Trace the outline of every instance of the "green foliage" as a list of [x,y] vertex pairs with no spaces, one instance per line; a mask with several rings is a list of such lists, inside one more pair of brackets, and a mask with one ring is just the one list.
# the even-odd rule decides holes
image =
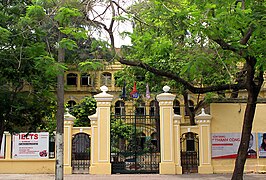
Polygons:
[[11,34],[8,29],[4,28],[3,29],[0,25],[0,42],[1,44],[7,42],[9,37]]
[[[127,144],[134,144],[134,142],[132,143],[133,139],[136,138],[135,133],[135,127],[131,124],[127,124],[125,121],[125,119],[121,119],[117,118],[118,119],[112,118],[111,121],[110,127],[111,133],[110,131],[111,141],[111,152],[118,152],[120,151],[119,146],[119,142],[122,140],[126,142],[127,142]],[[125,153],[124,155],[126,155]]]
[[28,131],[36,131],[41,129],[45,129],[48,121],[47,118],[51,117],[55,110],[55,94],[51,91],[56,87],[55,78],[57,74],[57,70],[53,69],[57,66],[52,55],[47,52],[46,44],[43,40],[46,34],[44,34],[40,27],[41,21],[43,21],[45,12],[42,7],[33,5],[28,1],[15,1],[17,0],[4,4],[0,3],[1,10],[0,15],[0,31],[1,36],[0,45],[0,97],[2,102],[0,109],[0,117],[1,127],[0,131],[5,130],[12,132]]
[[78,48],[78,47],[75,41],[70,39],[64,38],[59,42],[60,47],[65,49],[72,50],[76,48]]
[[123,119],[115,119],[111,120],[111,135],[112,139],[114,142],[118,142],[119,139],[129,140],[129,138],[131,138],[134,132],[134,126],[131,125],[126,123],[125,122]]
[[92,71],[96,71],[102,69],[103,69],[104,65],[104,64],[100,62],[96,62],[94,61],[92,62],[88,60],[87,61],[79,63],[79,70],[82,72]]
[[33,6],[28,6],[27,9],[27,15],[30,19],[34,20],[38,20],[36,21],[43,19],[45,16],[45,12],[43,8],[44,7],[42,7],[38,5],[31,5]]
[[[220,85],[230,83],[235,83],[236,77],[239,70],[237,66],[239,62],[243,62],[244,56],[254,56],[257,61],[257,67],[264,69],[265,65],[264,61],[265,57],[265,25],[265,2],[255,1],[245,1],[245,9],[242,9],[240,1],[235,7],[235,1],[228,0],[224,1],[193,1],[171,0],[167,1],[155,0],[144,1],[131,7],[132,11],[141,21],[135,21],[135,26],[134,31],[130,35],[132,42],[132,47],[127,47],[122,51],[128,60],[140,60],[157,69],[172,73],[186,80],[195,86],[204,87],[214,85]],[[153,84],[153,80],[146,77],[152,77],[143,70],[138,70],[134,67],[130,69],[126,68],[124,74],[119,76],[125,80],[132,76],[145,74],[145,81]],[[215,42],[216,39],[222,39],[236,50],[235,52],[223,49],[220,45]],[[246,44],[239,43],[248,31],[250,27],[253,30],[252,35]],[[184,91],[181,85],[172,81],[170,86],[174,88],[178,87],[178,92]],[[156,82],[165,83],[165,78],[156,79]],[[241,48],[243,53],[242,57],[238,52]],[[144,85],[137,81],[139,87]],[[124,80],[119,80],[120,85]]]
[[82,126],[86,127],[90,126],[90,119],[87,117],[96,113],[96,102],[94,98],[90,97],[84,97],[86,98],[82,99],[80,103],[74,106],[70,113],[71,114],[76,117],[75,121],[74,122],[74,126],[77,127],[82,127]]
[[37,68],[42,70],[44,74],[43,75],[48,78],[51,78],[49,77],[53,76],[59,72],[59,69],[63,69],[66,70],[66,68],[65,66],[61,64],[56,62],[57,61],[53,60],[55,59],[48,56],[42,56],[34,58],[35,60],[35,64],[36,68]]
[[87,37],[86,32],[83,28],[69,27],[61,28],[63,27],[59,28],[59,30],[63,33],[67,35],[71,35],[76,39],[86,39]]
[[66,7],[61,7],[55,17],[55,21],[56,19],[62,27],[66,26],[70,24],[72,18],[81,16],[82,15],[78,9]]

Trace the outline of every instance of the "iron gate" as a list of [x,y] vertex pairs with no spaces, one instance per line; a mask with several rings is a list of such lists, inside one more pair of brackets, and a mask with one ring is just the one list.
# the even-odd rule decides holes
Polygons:
[[198,154],[199,150],[199,146],[198,135],[194,133],[190,132],[186,133],[184,133],[181,138],[181,159],[182,173],[196,173],[198,172],[199,158]]
[[129,115],[117,116],[118,115],[111,117],[111,153],[112,173],[127,173],[125,174],[134,173],[159,173],[160,152],[159,141],[159,117],[155,116],[137,115]]
[[90,136],[87,134],[83,133],[79,133],[75,135],[72,140],[72,169],[73,169],[72,173],[89,173],[90,159]]

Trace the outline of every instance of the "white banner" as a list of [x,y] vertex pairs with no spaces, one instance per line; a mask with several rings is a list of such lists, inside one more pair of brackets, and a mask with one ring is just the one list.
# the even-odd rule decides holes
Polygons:
[[1,148],[0,155],[0,159],[4,159],[5,155],[5,134],[3,134]]
[[[212,136],[212,158],[215,159],[237,158],[237,153],[241,138],[241,134],[239,133],[213,133]],[[248,152],[248,158],[255,158],[257,157],[256,148],[256,140],[255,135],[253,132],[250,140],[250,142]]]
[[36,158],[48,158],[49,156],[49,133],[47,132],[42,132],[40,133],[21,133],[13,135],[13,143],[12,154],[12,158],[24,158],[22,159],[29,158],[27,159]]

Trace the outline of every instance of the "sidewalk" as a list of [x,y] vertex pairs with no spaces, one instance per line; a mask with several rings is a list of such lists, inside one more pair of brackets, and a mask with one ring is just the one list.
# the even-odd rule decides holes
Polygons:
[[[169,175],[147,174],[124,174],[104,175],[100,175],[78,174],[73,174],[71,175],[66,175],[64,176],[64,180],[103,180],[107,179],[110,180],[195,180],[199,179],[210,180],[230,180],[231,176],[231,174],[217,174],[207,175],[193,174],[173,175]],[[54,180],[55,178],[56,177],[52,174],[0,174],[0,180]],[[245,174],[244,176],[244,180],[266,180],[266,174]]]

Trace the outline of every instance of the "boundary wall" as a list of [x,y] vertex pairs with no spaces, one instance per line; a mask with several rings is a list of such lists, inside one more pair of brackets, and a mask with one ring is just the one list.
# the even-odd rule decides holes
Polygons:
[[[210,115],[205,113],[203,108],[200,114],[195,117],[196,121],[196,126],[190,126],[181,124],[182,116],[174,114],[173,107],[173,102],[176,96],[168,92],[170,87],[164,87],[164,93],[159,94],[156,98],[158,100],[160,108],[160,144],[161,160],[159,166],[159,174],[182,174],[180,138],[185,133],[192,132],[197,134],[199,138],[199,159],[198,174],[226,173],[233,173],[235,159],[212,159],[212,133],[241,133],[242,123],[245,109],[245,105],[240,103],[214,103],[210,104]],[[111,103],[114,96],[107,93],[108,88],[102,85],[101,90],[103,92],[94,96],[97,103],[97,110],[95,114],[89,117],[91,121],[91,127],[73,127],[74,117],[67,112],[64,117],[64,174],[72,174],[71,160],[72,156],[72,139],[75,134],[80,133],[86,133],[90,135],[91,139],[91,158],[89,172],[91,174],[111,174],[110,149],[110,115]],[[0,160],[0,173],[34,173],[38,174],[43,173],[55,174],[55,159],[11,159],[11,135],[7,132],[5,132],[6,137],[5,158]],[[254,127],[252,132],[256,134],[266,132],[266,118],[263,117],[265,110],[265,104],[258,104],[254,122]],[[249,172],[266,173],[266,158],[261,158],[258,157],[254,159],[247,159],[245,168],[245,172]],[[258,138],[256,135],[256,141],[258,145]],[[257,145],[257,152],[259,150]]]

